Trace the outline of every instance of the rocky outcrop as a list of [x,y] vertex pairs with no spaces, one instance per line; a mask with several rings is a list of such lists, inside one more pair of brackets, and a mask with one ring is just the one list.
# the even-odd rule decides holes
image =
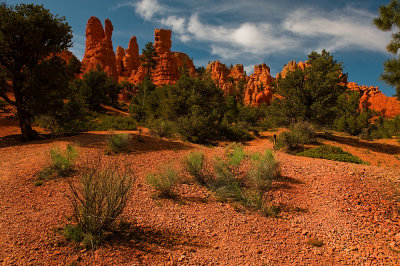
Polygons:
[[[185,54],[180,52],[171,52],[171,36],[172,32],[170,30],[160,29],[155,29],[155,39],[154,46],[156,54],[155,59],[157,63],[155,68],[151,72],[151,76],[154,84],[158,86],[166,84],[173,84],[180,78],[180,69],[185,66],[189,74],[193,76],[196,74],[195,67],[192,60]],[[132,49],[128,48],[126,51],[127,55],[130,54],[131,61],[126,58],[126,63],[125,69],[129,72],[122,72],[121,76],[129,78],[127,79],[135,84],[142,82],[146,74],[146,70],[140,63],[137,44],[135,39],[134,43],[131,38],[130,45],[132,42]],[[129,53],[128,50],[132,50]]]
[[270,85],[274,79],[270,74],[270,68],[265,64],[263,64],[254,66],[254,73],[250,77],[246,87],[244,98],[244,103],[250,105],[259,105],[262,103],[270,104],[273,94],[272,87],[271,89]]
[[243,65],[238,64],[229,68],[224,64],[219,61],[215,61],[208,64],[206,68],[206,72],[210,73],[211,77],[216,85],[222,89],[226,94],[232,94],[236,87],[237,82],[241,81],[246,82],[246,77],[244,73]]
[[295,63],[297,62],[293,60],[286,65],[284,67],[281,72],[277,74],[277,79],[280,74],[281,78],[286,78],[287,73],[295,70],[299,68],[303,70],[308,66],[307,60],[304,64],[301,60],[299,63]]
[[95,17],[91,17],[87,23],[86,32],[86,47],[84,56],[82,62],[82,72],[85,73],[93,69],[96,69],[97,65],[98,65],[111,77],[115,80],[118,81],[118,76],[116,60],[116,56],[113,49],[113,45],[111,40],[113,28],[111,21],[107,19],[105,21],[105,27],[104,29],[99,19]]
[[361,96],[360,101],[360,108],[364,108],[368,107],[372,110],[379,112],[379,114],[385,117],[390,118],[400,115],[400,101],[395,97],[388,97],[381,92],[378,87],[368,86],[360,86],[356,83],[352,82],[347,83],[347,87],[351,90],[359,92]]

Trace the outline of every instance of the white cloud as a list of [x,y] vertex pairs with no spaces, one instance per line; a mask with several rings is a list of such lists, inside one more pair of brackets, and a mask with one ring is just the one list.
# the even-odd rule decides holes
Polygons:
[[142,17],[146,20],[150,20],[155,14],[162,13],[163,11],[163,7],[159,4],[157,0],[142,0],[140,1],[139,1],[134,4],[136,13]]
[[186,22],[185,18],[179,18],[175,16],[169,16],[166,18],[164,18],[160,20],[160,24],[161,23],[164,25],[171,27],[174,32],[181,34],[185,33],[185,22]]
[[390,33],[380,32],[371,22],[375,15],[362,10],[357,10],[348,7],[343,10],[337,10],[330,12],[324,12],[311,9],[303,9],[295,11],[287,17],[283,24],[283,28],[296,34],[302,39],[313,38],[317,41],[318,48],[325,48],[328,50],[333,50],[354,48],[384,52],[385,46],[390,40]]

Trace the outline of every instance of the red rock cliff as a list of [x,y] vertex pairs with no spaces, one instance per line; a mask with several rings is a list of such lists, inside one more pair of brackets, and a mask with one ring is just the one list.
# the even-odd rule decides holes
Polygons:
[[351,90],[357,91],[361,94],[360,104],[360,108],[368,107],[373,110],[378,111],[381,115],[385,117],[390,118],[400,115],[400,101],[395,97],[388,97],[381,92],[378,87],[369,86],[360,86],[356,83],[352,82],[348,82],[347,87]]
[[84,56],[82,62],[82,72],[85,73],[95,68],[99,64],[104,71],[117,82],[118,78],[116,58],[113,48],[112,40],[111,40],[113,28],[111,21],[107,19],[105,21],[105,30],[103,27],[99,19],[95,17],[91,17],[88,21],[86,29],[86,47]]

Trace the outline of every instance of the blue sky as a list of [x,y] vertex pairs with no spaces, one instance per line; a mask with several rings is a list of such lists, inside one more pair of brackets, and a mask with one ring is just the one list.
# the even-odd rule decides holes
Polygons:
[[343,63],[345,73],[349,73],[349,79],[362,85],[379,86],[386,95],[391,96],[395,93],[395,89],[378,80],[383,68],[382,63],[393,56],[385,51],[385,47],[390,40],[392,34],[378,31],[372,23],[372,19],[378,15],[378,6],[389,4],[389,0],[305,0],[301,1],[289,0],[270,1],[266,0],[169,0],[56,0],[26,1],[10,0],[7,4],[29,3],[42,4],[56,15],[65,16],[74,33],[74,46],[71,50],[78,58],[82,59],[85,47],[85,27],[90,16],[96,16],[102,21],[109,17],[114,27],[113,38],[114,51],[118,45],[126,48],[131,35],[137,36],[140,51],[148,41],[154,41],[154,28],[167,28],[172,30],[172,50],[185,52],[193,59],[196,66],[206,66],[209,61],[220,60],[227,65],[241,63],[249,75],[255,64],[266,63],[271,69],[271,73],[274,77],[289,60],[304,61],[312,50],[320,52],[324,48],[334,54],[336,60]]

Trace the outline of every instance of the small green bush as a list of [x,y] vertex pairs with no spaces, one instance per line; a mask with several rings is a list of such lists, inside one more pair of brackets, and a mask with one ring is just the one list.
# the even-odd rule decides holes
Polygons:
[[158,195],[159,197],[168,198],[173,198],[176,196],[174,192],[173,191],[174,186],[178,183],[179,179],[179,177],[178,173],[171,165],[167,165],[167,166],[162,167],[161,171],[157,173],[153,173],[149,174],[146,176],[146,180],[147,184],[151,186],[156,190],[158,191]]
[[331,160],[338,161],[354,163],[359,164],[367,164],[364,162],[359,158],[350,154],[350,153],[343,151],[341,148],[333,146],[327,145],[323,145],[315,148],[298,153],[297,154],[298,156],[302,156],[314,158],[318,158]]
[[252,156],[252,168],[249,170],[248,175],[253,185],[257,190],[264,191],[271,186],[273,180],[277,178],[280,174],[280,164],[276,159],[274,153],[270,150],[266,150],[264,154],[256,154]]
[[228,145],[225,150],[225,153],[228,159],[228,165],[236,168],[239,167],[242,162],[246,157],[246,155],[244,151],[243,145],[239,143],[233,143],[229,145]]
[[315,129],[310,123],[304,122],[300,122],[295,124],[291,127],[289,132],[284,132],[280,134],[277,141],[278,143],[278,148],[286,148],[290,150],[295,150],[297,149],[304,144],[309,144],[315,141]]
[[216,177],[212,185],[213,189],[216,193],[217,198],[221,201],[234,201],[243,202],[243,192],[240,185],[239,181],[235,177],[233,169],[226,163],[220,158],[216,158],[214,165],[214,171]]
[[136,130],[137,128],[137,124],[133,117],[127,116],[118,116],[102,115],[100,116],[95,117],[95,119],[92,123],[92,130],[100,131],[113,130]]
[[59,176],[64,177],[70,174],[73,169],[76,160],[78,156],[78,153],[74,145],[68,144],[65,150],[63,151],[58,147],[54,147],[49,151],[50,159],[50,164],[38,173],[38,179],[34,183],[35,186],[41,186],[45,181]]
[[222,136],[226,139],[232,141],[249,141],[254,139],[254,137],[247,129],[237,126],[238,125],[223,124],[222,126],[221,124],[220,135]]
[[196,152],[192,152],[186,156],[184,160],[184,163],[187,170],[195,179],[200,185],[207,185],[208,181],[206,178],[206,174],[203,172],[204,162],[204,153]]
[[128,146],[129,142],[129,134],[125,133],[117,134],[112,133],[108,138],[106,144],[105,154],[112,154],[119,153],[126,150]]
[[[73,209],[73,217],[79,229],[68,229],[70,237],[76,235],[76,239],[82,242],[86,247],[96,248],[103,238],[105,232],[112,230],[112,226],[116,220],[124,210],[133,181],[133,173],[127,165],[120,165],[117,161],[104,164],[100,156],[93,161],[88,161],[78,186],[74,185],[71,181],[69,184],[71,194],[67,195],[71,202]],[[78,234],[80,229],[83,233],[83,237]]]
[[66,149],[63,153],[59,147],[56,147],[50,150],[51,167],[58,175],[62,176],[66,176],[72,169],[76,159],[77,159],[78,155],[78,153],[76,149],[73,145],[69,144],[68,144]]
[[146,124],[150,131],[152,133],[157,136],[162,137],[171,138],[179,136],[179,131],[178,127],[176,123],[172,121],[160,119],[151,119],[153,120],[148,120]]

